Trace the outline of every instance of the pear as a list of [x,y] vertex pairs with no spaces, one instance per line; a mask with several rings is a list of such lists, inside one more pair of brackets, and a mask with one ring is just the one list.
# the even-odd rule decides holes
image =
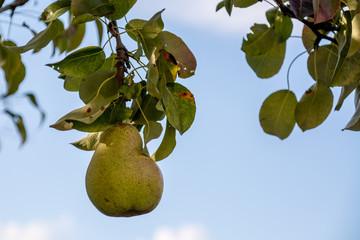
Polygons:
[[161,198],[163,190],[163,180],[161,172],[155,161],[149,157],[141,154],[142,148],[142,139],[137,129],[133,126],[129,124],[118,124],[104,132],[92,158],[86,173],[86,187],[87,193],[91,201],[99,211],[108,216],[121,217],[129,217],[143,214],[151,212],[158,204]]

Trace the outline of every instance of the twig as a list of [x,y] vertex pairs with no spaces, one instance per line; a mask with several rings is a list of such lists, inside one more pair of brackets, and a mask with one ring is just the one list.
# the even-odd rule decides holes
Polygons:
[[[339,45],[338,44],[337,40],[319,32],[319,29],[322,29],[322,27],[326,27],[322,24],[318,24],[316,25],[312,22],[308,21],[305,19],[303,19],[296,17],[295,13],[280,0],[274,0],[274,1],[279,7],[282,12],[285,16],[290,16],[288,17],[294,18],[298,20],[304,24],[312,30],[312,31],[316,36],[317,37],[314,44],[315,46],[319,46],[318,45],[322,39],[326,39],[332,42],[337,45]],[[333,30],[332,28],[329,30]]]
[[11,4],[7,5],[1,8],[0,9],[0,13],[4,12],[8,10],[11,10],[13,15],[16,8],[17,7],[25,4],[30,0],[16,0]]
[[117,70],[115,78],[117,79],[118,88],[119,87],[123,84],[125,75],[125,73],[128,73],[128,69],[130,69],[129,54],[128,50],[126,48],[122,43],[116,21],[111,21],[108,25],[108,30],[111,34],[116,40],[116,54],[117,54],[116,58],[117,62],[116,62],[115,66]]

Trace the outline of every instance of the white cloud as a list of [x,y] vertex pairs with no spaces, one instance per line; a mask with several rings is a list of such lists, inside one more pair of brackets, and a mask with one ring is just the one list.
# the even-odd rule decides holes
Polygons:
[[65,231],[70,233],[73,227],[73,222],[70,216],[63,216],[53,221],[43,221],[35,220],[27,223],[23,223],[16,221],[0,221],[0,239],[3,240],[53,240],[55,236],[61,232],[61,236]]
[[250,27],[255,23],[253,22],[265,23],[265,11],[271,8],[271,6],[264,2],[260,3],[245,9],[234,8],[232,16],[230,18],[224,9],[220,10],[219,12],[215,12],[216,6],[220,0],[184,0],[180,1],[162,0],[156,1],[139,1],[132,12],[135,16],[139,13],[150,15],[166,7],[164,14],[165,18],[172,19],[182,23],[191,27],[200,28],[213,31],[214,32],[233,35],[238,35],[241,33],[248,32]]
[[186,224],[176,229],[169,227],[164,226],[159,228],[155,230],[152,240],[210,240],[209,234],[204,226],[199,224]]

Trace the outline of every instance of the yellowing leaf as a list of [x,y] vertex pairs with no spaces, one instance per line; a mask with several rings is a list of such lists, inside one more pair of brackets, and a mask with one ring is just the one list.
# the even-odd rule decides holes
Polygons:
[[296,97],[294,93],[288,90],[280,90],[270,95],[264,102],[261,108],[259,116],[261,126],[266,133],[277,136],[281,139],[284,139],[288,137],[292,131],[295,125],[295,111],[297,103]]
[[304,131],[314,128],[318,126],[326,119],[330,112],[332,108],[333,102],[333,95],[329,87],[325,84],[319,81],[308,89],[302,97],[297,105],[296,109],[295,114],[296,121],[299,127]]

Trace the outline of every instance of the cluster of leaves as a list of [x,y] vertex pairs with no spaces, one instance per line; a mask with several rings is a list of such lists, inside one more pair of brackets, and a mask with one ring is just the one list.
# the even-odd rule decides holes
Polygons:
[[[341,93],[334,110],[340,110],[344,100],[355,90],[355,104],[356,110],[353,116],[344,129],[360,131],[360,67],[360,13],[360,0],[289,0],[287,5],[281,0],[274,0],[276,6],[266,12],[266,17],[269,24],[255,24],[251,28],[252,32],[247,35],[242,44],[242,50],[246,55],[247,62],[259,78],[270,78],[279,72],[285,56],[286,42],[290,36],[293,28],[292,20],[301,21],[304,25],[302,35],[302,41],[308,55],[307,68],[315,82],[303,95],[298,102],[295,95],[290,89],[277,91],[269,96],[262,105],[259,116],[261,125],[265,132],[283,139],[288,137],[296,124],[304,131],[317,127],[326,120],[333,106],[333,95],[331,87],[341,87]],[[230,16],[233,7],[248,7],[259,2],[255,0],[224,0],[218,4],[217,10],[225,7]],[[320,45],[321,40],[324,44]]]
[[[89,132],[88,136],[72,144],[83,150],[94,150],[103,131],[120,122],[133,123],[143,134],[145,144],[143,153],[149,155],[146,144],[152,140],[160,137],[163,130],[162,121],[166,117],[163,139],[158,149],[152,156],[156,161],[166,158],[174,149],[176,142],[176,130],[181,134],[188,130],[194,120],[196,108],[193,94],[185,87],[176,81],[177,77],[188,78],[194,74],[196,66],[196,61],[193,55],[181,38],[169,32],[163,30],[164,24],[161,17],[162,11],[158,12],[150,20],[135,19],[127,22],[126,26],[122,28],[129,38],[136,42],[137,48],[130,52],[122,45],[118,29],[113,22],[124,17],[136,1],[132,0],[117,1],[105,0],[98,1],[68,0],[60,0],[47,7],[42,16],[45,21],[50,22],[49,26],[57,22],[59,16],[69,11],[72,20],[69,26],[75,26],[80,29],[79,25],[92,21],[97,23],[99,31],[104,28],[108,28],[116,42],[117,49],[107,57],[102,47],[91,46],[80,49],[69,54],[61,61],[48,65],[60,73],[59,78],[64,79],[64,88],[69,91],[76,91],[85,105],[68,113],[50,127],[60,130],[69,130],[74,129],[85,132]],[[56,47],[61,51],[69,51],[68,47],[73,45],[71,41],[67,44],[62,44],[63,38],[53,40]],[[119,75],[119,68],[126,70]],[[106,42],[111,45],[111,38]]]

